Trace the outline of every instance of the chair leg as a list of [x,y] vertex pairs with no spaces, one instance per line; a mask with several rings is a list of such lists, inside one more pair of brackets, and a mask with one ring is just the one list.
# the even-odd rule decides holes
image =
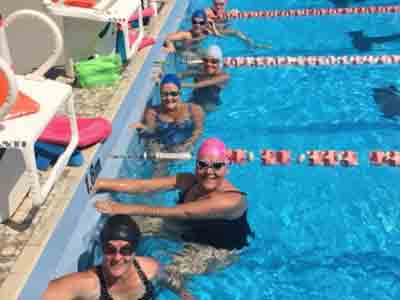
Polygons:
[[40,206],[43,202],[42,192],[41,191],[39,179],[39,175],[36,163],[34,151],[34,142],[30,143],[28,143],[24,149],[22,151],[23,156],[30,181],[32,189],[32,196],[33,206],[35,207]]
[[42,188],[42,197],[46,197],[54,184],[62,173],[67,165],[69,160],[77,146],[79,138],[76,117],[74,108],[74,104],[73,95],[71,95],[67,103],[67,112],[70,120],[71,134],[71,139],[63,154],[57,159],[56,163],[53,167],[48,179]]

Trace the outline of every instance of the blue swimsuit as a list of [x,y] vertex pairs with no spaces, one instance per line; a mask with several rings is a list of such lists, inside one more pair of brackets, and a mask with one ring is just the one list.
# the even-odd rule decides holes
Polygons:
[[182,144],[187,140],[192,137],[195,126],[194,122],[192,118],[193,115],[192,110],[192,105],[189,104],[188,108],[190,115],[190,119],[186,119],[180,122],[170,122],[162,121],[159,117],[159,115],[156,116],[156,127],[154,133],[146,133],[142,134],[143,137],[150,138],[154,138],[158,140],[162,144],[166,146],[173,146],[177,145]]

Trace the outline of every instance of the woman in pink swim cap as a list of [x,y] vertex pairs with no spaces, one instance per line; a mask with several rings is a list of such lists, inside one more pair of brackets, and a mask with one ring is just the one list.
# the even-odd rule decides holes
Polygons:
[[[142,205],[138,204],[123,204],[109,200],[96,202],[95,206],[98,211],[108,214],[126,214],[134,216],[156,217],[176,221],[181,226],[179,234],[183,241],[190,243],[191,247],[199,244],[210,253],[221,255],[226,257],[232,254],[231,250],[240,249],[248,245],[248,236],[253,234],[247,221],[247,206],[246,195],[225,178],[228,168],[227,148],[221,140],[214,138],[209,138],[202,143],[197,154],[195,171],[191,173],[179,173],[173,176],[148,179],[98,179],[95,185],[96,191],[108,191],[123,192],[132,194],[165,190],[180,190],[180,196],[175,206],[171,207]],[[178,277],[184,276],[185,269],[193,271],[193,267],[182,267],[180,263],[187,263],[194,260],[186,260],[178,259],[166,270],[172,273],[179,273]],[[202,257],[195,248],[195,253],[191,253],[190,247],[186,247],[183,253],[195,256],[197,261]],[[209,255],[203,258],[210,259]],[[204,261],[206,267],[208,262]]]

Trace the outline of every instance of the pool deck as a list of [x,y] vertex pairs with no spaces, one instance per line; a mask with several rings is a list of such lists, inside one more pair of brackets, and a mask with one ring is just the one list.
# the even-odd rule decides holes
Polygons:
[[[0,299],[16,300],[26,282],[64,211],[68,206],[78,186],[85,174],[99,146],[94,146],[83,151],[86,163],[80,167],[67,167],[42,206],[37,210],[31,210],[32,202],[28,195],[12,218],[0,226]],[[87,117],[102,116],[111,121],[115,116],[130,87],[137,76],[144,62],[150,51],[150,46],[137,53],[124,71],[121,83],[115,87],[91,89],[74,89],[75,101],[75,108],[78,115]],[[153,37],[157,37],[173,8],[177,0],[164,0],[158,16],[146,27],[147,34]],[[42,171],[41,175],[44,179],[48,173]]]

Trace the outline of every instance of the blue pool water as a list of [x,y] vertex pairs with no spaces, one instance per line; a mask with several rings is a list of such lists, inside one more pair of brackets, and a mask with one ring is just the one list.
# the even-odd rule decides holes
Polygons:
[[[258,160],[243,166],[232,166],[228,179],[248,194],[250,222],[257,236],[242,254],[239,262],[223,271],[203,276],[195,276],[189,282],[189,288],[198,299],[397,299],[400,295],[400,244],[399,207],[400,191],[398,184],[399,169],[387,167],[373,167],[368,164],[368,151],[379,149],[400,149],[400,120],[384,118],[374,100],[372,89],[393,84],[399,79],[399,68],[395,66],[334,66],[309,68],[287,67],[268,69],[228,69],[232,79],[222,94],[223,103],[216,112],[207,116],[204,137],[216,136],[223,139],[230,147],[248,149],[258,154],[262,148],[289,149],[296,155],[310,149],[352,149],[360,154],[360,166],[353,168],[312,167],[293,164],[289,167],[263,167]],[[258,40],[271,42],[275,48],[269,52],[263,50],[263,54],[349,54],[356,53],[346,32],[362,30],[369,36],[395,35],[399,21],[395,15],[346,16],[241,20],[235,21],[233,27],[241,29]],[[335,1],[279,1],[263,6],[260,1],[229,0],[229,6],[244,9],[259,9],[305,7],[333,7]],[[142,246],[144,252],[165,261],[163,249],[178,246],[164,241],[148,238]],[[255,55],[261,53],[247,48],[233,39],[217,40],[228,55]],[[141,178],[152,176],[147,165],[127,160],[121,175]],[[368,53],[395,53],[400,44],[399,40],[374,45]],[[119,195],[120,200],[161,202],[166,196],[171,201],[176,195],[171,193],[152,197]],[[341,1],[353,5],[393,4],[393,1]],[[176,166],[174,171],[193,168],[192,163]],[[170,292],[162,292],[159,299],[171,299]],[[198,1],[195,6],[201,7],[209,1]],[[139,151],[136,142],[131,145],[132,151]]]

